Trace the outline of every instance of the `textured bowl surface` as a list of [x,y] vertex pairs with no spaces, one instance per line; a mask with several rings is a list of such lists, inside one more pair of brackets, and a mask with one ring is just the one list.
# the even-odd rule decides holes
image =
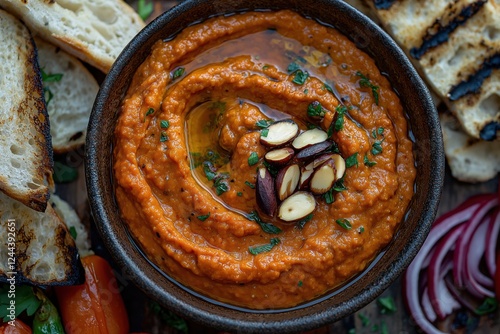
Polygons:
[[[113,255],[116,262],[144,292],[178,314],[205,325],[232,331],[270,333],[303,331],[333,322],[361,308],[382,293],[402,272],[409,264],[425,239],[435,216],[441,192],[444,174],[444,160],[441,132],[436,110],[426,87],[404,54],[388,35],[363,15],[341,1],[255,0],[251,1],[229,0],[199,1],[195,0],[185,2],[160,16],[136,36],[119,57],[101,86],[90,118],[86,147],[86,171],[88,194],[95,221],[106,246]],[[304,306],[280,311],[250,311],[227,307],[200,297],[187,291],[153,267],[142,255],[131,240],[121,219],[114,197],[111,169],[113,132],[122,98],[136,69],[145,59],[155,41],[173,36],[184,27],[216,14],[255,9],[284,9],[291,9],[335,27],[357,44],[357,46],[374,58],[380,70],[387,75],[393,87],[399,95],[408,116],[415,143],[414,147],[417,169],[415,192],[406,217],[392,242],[364,273],[339,290]]]

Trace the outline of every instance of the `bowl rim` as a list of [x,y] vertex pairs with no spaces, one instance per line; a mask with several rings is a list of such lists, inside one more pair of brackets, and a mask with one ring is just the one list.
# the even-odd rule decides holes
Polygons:
[[105,162],[101,161],[99,150],[102,140],[102,132],[101,119],[107,116],[103,112],[107,98],[131,57],[140,50],[141,46],[161,30],[165,23],[180,16],[185,12],[203,3],[213,1],[187,0],[162,14],[145,27],[122,51],[101,85],[93,107],[88,126],[85,153],[85,168],[88,196],[94,220],[105,245],[118,265],[126,270],[127,277],[149,296],[157,300],[163,305],[193,321],[208,326],[229,330],[268,333],[275,333],[279,331],[292,332],[314,328],[330,323],[356,311],[374,299],[395,281],[416,255],[429,231],[437,210],[444,180],[444,157],[441,132],[436,109],[429,91],[404,53],[390,36],[363,14],[340,0],[319,0],[319,2],[334,6],[352,19],[360,22],[370,30],[370,36],[383,42],[393,53],[415,87],[424,109],[428,110],[427,116],[432,132],[436,137],[429,141],[429,149],[434,159],[433,170],[428,181],[434,191],[430,191],[426,200],[427,209],[422,214],[419,221],[423,222],[412,231],[412,239],[390,265],[386,273],[377,274],[375,280],[352,299],[334,308],[324,308],[314,313],[281,321],[267,315],[251,320],[220,315],[208,306],[202,309],[176,297],[161,288],[136,261],[142,262],[136,255],[128,253],[128,240],[120,239],[117,230],[125,226],[113,226],[111,216],[118,214],[104,205],[102,199],[107,196],[101,186],[102,178],[98,170]]

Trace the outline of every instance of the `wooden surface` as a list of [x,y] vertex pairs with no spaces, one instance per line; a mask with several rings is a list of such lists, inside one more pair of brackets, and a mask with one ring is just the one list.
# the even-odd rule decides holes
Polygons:
[[[381,313],[376,301],[372,302],[353,315],[345,318],[338,322],[316,330],[310,333],[383,333],[380,328],[385,323],[388,333],[418,333],[417,328],[406,312],[402,298],[401,280],[397,280],[383,293],[381,297],[392,296],[396,302],[397,310],[394,314],[387,315]],[[121,271],[117,267],[118,280],[123,291],[123,295],[126,302],[131,322],[131,331],[140,331],[152,333],[177,333],[177,331],[167,327],[155,316],[151,312],[148,307],[148,299],[130,282],[120,276]],[[57,192],[67,199],[77,210],[80,216],[85,219],[90,217],[88,206],[86,199],[85,184],[83,172],[83,150],[79,150],[57,158],[69,165],[79,169],[80,173],[77,181],[67,184],[58,185]],[[443,213],[455,207],[465,199],[473,194],[495,192],[498,186],[498,177],[488,182],[479,184],[469,184],[458,182],[452,178],[447,167],[445,184],[438,215]],[[472,333],[500,333],[499,316],[498,312],[492,317],[482,319],[479,326]],[[175,5],[179,1],[155,1],[154,13],[148,20]],[[217,333],[218,330],[201,327],[194,323],[189,323],[189,333]],[[92,233],[93,245],[96,252],[109,258],[109,256],[103,248],[96,233]],[[127,1],[136,8],[137,1]],[[364,318],[368,319],[369,323],[362,323]]]

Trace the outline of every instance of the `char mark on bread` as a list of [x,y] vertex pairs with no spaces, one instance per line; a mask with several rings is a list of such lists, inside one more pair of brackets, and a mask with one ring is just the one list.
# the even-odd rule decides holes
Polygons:
[[[460,12],[450,21],[445,25],[443,25],[443,18],[436,19],[432,26],[427,29],[427,34],[423,37],[422,44],[418,47],[412,47],[409,54],[416,59],[420,59],[427,51],[443,43],[447,42],[451,33],[460,26],[477,13],[488,0],[479,0],[462,8]],[[454,8],[450,6],[450,11],[446,14],[449,15],[454,12],[458,12],[459,8]]]

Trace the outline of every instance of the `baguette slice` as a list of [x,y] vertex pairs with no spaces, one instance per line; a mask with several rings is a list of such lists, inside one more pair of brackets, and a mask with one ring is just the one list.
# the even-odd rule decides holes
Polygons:
[[430,0],[426,1],[412,0],[395,1],[387,8],[376,8],[373,1],[369,1],[385,27],[407,52],[428,82],[439,95],[458,119],[466,133],[471,137],[490,141],[500,138],[500,68],[500,2],[496,0]]
[[32,210],[4,194],[0,193],[0,236],[12,236],[12,230],[9,225],[9,220],[15,221],[16,230],[14,252],[17,263],[11,268],[8,259],[13,257],[9,254],[11,245],[4,242],[0,243],[0,281],[4,283],[11,273],[15,271],[16,283],[28,283],[38,285],[68,285],[81,283],[83,279],[83,270],[75,243],[66,227],[49,203],[44,213]]
[[47,110],[49,115],[53,149],[55,153],[63,153],[76,148],[84,144],[88,122],[92,107],[99,88],[98,84],[94,77],[77,58],[67,53],[58,47],[53,45],[38,38],[35,39],[38,51],[38,55],[40,67],[46,75],[62,74],[61,79],[56,81],[44,81],[44,88],[50,90],[52,98],[47,103]]
[[500,172],[500,144],[496,142],[478,140],[466,134],[465,134],[456,118],[450,114],[445,113],[441,113],[440,118],[443,134],[445,154],[453,176],[457,179],[461,181],[474,183],[479,182],[483,182],[493,178]]
[[13,13],[24,21],[31,31],[40,35],[40,36],[106,73],[122,50],[127,44],[144,26],[144,22],[133,9],[121,0],[95,0],[91,1],[83,0],[0,0],[0,6]]
[[48,115],[45,106],[35,46],[28,30],[21,22],[6,12],[0,9],[0,33],[2,40],[0,47],[0,100],[2,104],[0,108],[0,151],[2,155],[0,162],[0,190],[6,194],[35,210],[45,211],[53,184],[52,173],[52,150]]

